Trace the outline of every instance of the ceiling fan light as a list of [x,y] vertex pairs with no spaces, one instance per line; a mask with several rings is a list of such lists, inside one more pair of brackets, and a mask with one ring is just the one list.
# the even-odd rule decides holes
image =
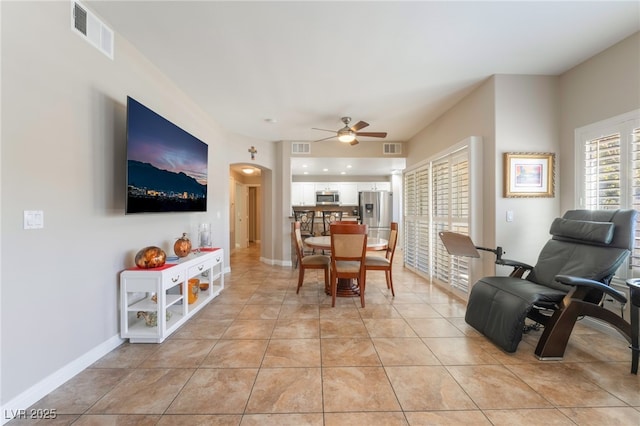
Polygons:
[[338,140],[341,142],[345,143],[349,143],[354,141],[356,136],[355,132],[354,132],[349,129],[344,131],[340,131],[338,134]]

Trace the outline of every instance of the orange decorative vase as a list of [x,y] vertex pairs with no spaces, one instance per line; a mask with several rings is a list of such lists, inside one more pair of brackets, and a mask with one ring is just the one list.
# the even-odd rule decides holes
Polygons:
[[136,254],[135,258],[135,262],[138,267],[146,269],[159,267],[164,265],[166,261],[166,254],[161,248],[154,246],[149,246],[142,249]]
[[191,252],[192,246],[191,242],[187,236],[187,233],[183,233],[182,237],[178,238],[174,245],[174,251],[177,256],[181,258],[187,256]]
[[188,304],[193,304],[198,298],[200,280],[197,278],[192,278],[188,280],[187,288]]

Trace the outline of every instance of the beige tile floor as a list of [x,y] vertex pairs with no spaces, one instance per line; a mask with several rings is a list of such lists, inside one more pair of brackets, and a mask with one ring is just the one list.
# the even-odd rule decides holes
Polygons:
[[[515,354],[505,354],[464,323],[464,304],[432,284],[402,268],[400,251],[394,269],[396,297],[391,299],[381,271],[368,274],[366,309],[361,309],[357,298],[339,298],[335,308],[330,308],[330,298],[323,293],[322,275],[314,271],[309,272],[300,293],[296,295],[297,270],[260,264],[257,247],[234,252],[224,292],[162,344],[123,344],[34,405],[34,408],[56,408],[59,417],[47,424],[102,425],[512,425],[522,424],[569,425],[640,425],[640,378],[630,374],[630,352],[625,341],[579,324],[571,339],[563,362],[540,362],[532,355],[539,332],[526,335]],[[16,419],[9,424],[27,423]]]

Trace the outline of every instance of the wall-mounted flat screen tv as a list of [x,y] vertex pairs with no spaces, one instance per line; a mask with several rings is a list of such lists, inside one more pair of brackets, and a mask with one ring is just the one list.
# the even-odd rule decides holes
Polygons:
[[208,145],[156,113],[131,97],[127,97],[127,190],[126,213],[177,212],[206,212],[207,195]]

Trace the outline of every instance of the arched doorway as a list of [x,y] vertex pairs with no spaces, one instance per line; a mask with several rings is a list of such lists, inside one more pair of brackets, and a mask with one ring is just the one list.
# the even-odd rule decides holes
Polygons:
[[252,164],[239,163],[230,165],[230,210],[229,214],[230,222],[230,246],[231,250],[246,248],[252,245],[261,243],[263,216],[263,176],[262,169]]

